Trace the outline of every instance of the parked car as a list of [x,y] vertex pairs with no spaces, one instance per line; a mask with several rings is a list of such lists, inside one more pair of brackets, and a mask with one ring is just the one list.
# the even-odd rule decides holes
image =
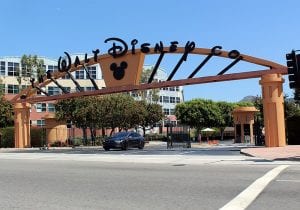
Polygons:
[[109,150],[112,148],[119,148],[123,150],[126,150],[131,147],[136,147],[140,149],[143,149],[145,144],[144,137],[139,134],[140,133],[132,132],[121,132],[114,134],[110,137],[109,137],[103,142],[103,146],[104,150],[108,151]]

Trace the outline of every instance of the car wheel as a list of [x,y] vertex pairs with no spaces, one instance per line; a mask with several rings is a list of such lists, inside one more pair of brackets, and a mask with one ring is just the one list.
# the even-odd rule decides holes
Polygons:
[[105,151],[109,151],[111,149],[108,147],[103,147]]
[[128,144],[129,143],[125,142],[123,144],[122,150],[127,150],[128,148]]
[[138,149],[143,149],[144,147],[144,143],[142,142],[141,141],[138,147]]

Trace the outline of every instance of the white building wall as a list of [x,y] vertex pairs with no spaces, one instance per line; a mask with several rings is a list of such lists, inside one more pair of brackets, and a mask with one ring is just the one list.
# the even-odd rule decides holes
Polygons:
[[[183,87],[176,87],[164,88],[160,89],[159,93],[160,99],[159,104],[162,105],[163,111],[167,111],[165,116],[171,116],[174,110],[177,103],[183,102],[184,97],[183,96]],[[8,85],[19,85],[17,80],[17,76],[8,76],[8,62],[19,63],[19,67],[21,68],[21,57],[13,56],[6,56],[4,57],[0,57],[0,62],[5,62],[5,74],[1,76],[1,70],[0,73],[0,78],[2,83],[5,87],[5,93],[8,93]],[[44,57],[38,57],[44,60],[45,70],[47,71],[54,68],[56,71],[58,63],[58,60]],[[102,77],[101,69],[99,64],[95,64],[97,65],[93,65],[96,69],[96,77],[95,81],[100,89],[105,87],[105,83]],[[76,71],[71,73],[76,80],[82,87],[89,88],[93,87],[91,82],[87,77],[84,70],[83,71],[84,79],[76,79]],[[57,80],[59,84],[60,84],[64,87],[70,87],[71,92],[76,92],[76,87],[74,83],[73,83],[71,79],[64,79],[62,78]],[[155,80],[160,81],[165,81],[167,78],[167,73],[161,68],[159,68],[154,78]],[[75,61],[75,57],[78,56],[82,61],[86,55],[82,54],[71,54],[72,63]],[[25,86],[31,85],[30,78],[26,78],[26,79],[22,81],[21,85]],[[51,88],[56,87],[56,84],[51,83],[45,88],[47,93]],[[145,65],[144,68],[145,69],[153,68],[155,66],[149,65]],[[164,103],[163,98],[167,96],[168,101]],[[88,55],[89,59],[94,55]],[[170,101],[172,96],[173,101]]]

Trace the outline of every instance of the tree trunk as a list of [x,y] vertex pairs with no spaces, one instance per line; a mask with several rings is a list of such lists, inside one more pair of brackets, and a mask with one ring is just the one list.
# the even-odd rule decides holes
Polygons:
[[224,128],[222,128],[220,129],[221,135],[221,141],[223,141],[224,137]]
[[87,128],[82,128],[83,134],[83,144],[86,145],[87,145]]
[[143,137],[145,137],[146,128],[147,127],[143,126]]
[[115,129],[115,128],[112,128],[110,134],[111,137],[113,133]]
[[106,135],[104,127],[102,127],[101,131],[102,129],[102,136],[105,136]]
[[90,128],[90,133],[91,137],[92,145],[95,146],[95,129],[91,127]]

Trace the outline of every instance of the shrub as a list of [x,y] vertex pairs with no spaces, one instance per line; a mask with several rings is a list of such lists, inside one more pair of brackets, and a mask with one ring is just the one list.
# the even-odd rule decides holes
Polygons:
[[[0,147],[9,148],[14,148],[15,146],[15,142],[14,127],[5,127],[7,128],[2,128],[1,131],[2,135],[1,136]],[[45,135],[42,128],[31,128],[31,146],[34,147],[39,147],[43,146],[44,143],[43,140],[45,141]]]
[[152,134],[146,134],[145,136],[145,140],[148,141],[161,141],[165,140],[165,135],[161,134],[157,134],[156,133]]
[[5,127],[7,128],[2,128],[1,131],[2,134],[1,137],[0,147],[9,148],[13,148],[15,147],[14,132],[14,127]]
[[45,145],[46,143],[46,139],[45,130],[42,128],[36,127],[32,127],[30,131],[31,132],[30,136],[31,134],[31,146],[34,147],[41,147]]

